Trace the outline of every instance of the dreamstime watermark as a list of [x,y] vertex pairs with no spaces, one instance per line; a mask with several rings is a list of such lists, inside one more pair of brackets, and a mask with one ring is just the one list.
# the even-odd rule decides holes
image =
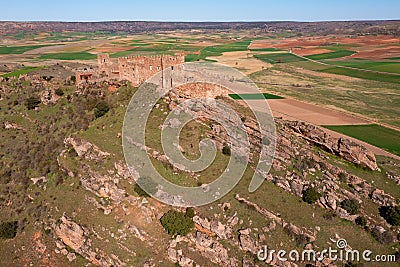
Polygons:
[[[179,148],[179,135],[186,124],[193,120],[205,118],[216,122],[224,128],[229,138],[228,143],[231,149],[231,154],[226,168],[219,177],[210,183],[195,187],[186,187],[175,184],[164,177],[153,165],[151,159],[151,150],[146,144],[146,127],[151,112],[159,101],[165,100],[169,93],[188,84],[203,83],[227,90],[234,94],[255,93],[260,94],[260,90],[248,77],[237,70],[226,66],[214,63],[185,63],[171,68],[164,69],[143,83],[132,98],[126,112],[122,131],[123,149],[126,162],[131,173],[140,187],[154,198],[169,205],[185,207],[205,205],[221,198],[229,192],[241,179],[247,167],[250,157],[250,143],[245,124],[241,117],[234,109],[221,100],[206,92],[200,97],[189,99],[182,101],[169,113],[161,127],[161,143],[163,150],[155,153],[162,152],[170,164],[176,169],[186,172],[200,172],[213,164],[216,156],[216,145],[212,139],[205,138],[199,143],[200,157],[195,160],[188,160]],[[249,191],[253,192],[261,185],[264,180],[263,176],[269,172],[275,152],[275,145],[276,133],[274,120],[266,99],[264,99],[255,101],[243,100],[253,113],[258,127],[260,131],[261,149],[256,170],[249,185]]]
[[396,262],[396,256],[392,254],[384,255],[373,255],[373,252],[370,250],[366,250],[360,251],[349,248],[345,239],[338,239],[336,243],[336,248],[330,247],[321,251],[317,251],[310,249],[306,249],[301,251],[297,250],[292,250],[288,251],[284,250],[269,250],[267,246],[264,246],[257,254],[257,258],[261,261],[265,261],[270,262],[276,257],[279,261],[306,262],[310,262],[323,261],[324,259],[328,259],[332,261],[361,262],[361,261],[368,262]]

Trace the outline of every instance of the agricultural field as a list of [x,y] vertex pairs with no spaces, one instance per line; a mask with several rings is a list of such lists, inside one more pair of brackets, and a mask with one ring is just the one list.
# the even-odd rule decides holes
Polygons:
[[[28,262],[33,266],[84,266],[103,261],[105,266],[186,266],[184,260],[188,259],[202,266],[270,266],[256,258],[258,247],[264,245],[276,249],[324,248],[335,245],[336,238],[344,238],[353,249],[368,249],[381,254],[399,254],[399,227],[395,211],[385,213],[384,209],[398,207],[400,192],[399,182],[400,168],[400,88],[398,38],[390,36],[298,36],[291,31],[269,32],[241,29],[236,31],[159,31],[138,33],[112,32],[52,32],[36,34],[17,33],[7,36],[7,45],[0,46],[0,118],[2,122],[0,154],[2,160],[0,166],[1,218],[9,218],[2,228],[18,225],[11,233],[1,230],[0,247],[0,266],[22,266]],[[122,129],[129,103],[138,90],[130,81],[114,79],[76,83],[80,69],[97,69],[97,54],[107,53],[113,58],[137,55],[184,54],[186,62],[214,62],[227,65],[249,76],[260,89],[260,93],[250,94],[242,93],[215,96],[238,114],[249,136],[250,159],[241,180],[228,194],[212,203],[191,209],[173,207],[158,201],[138,185],[137,181],[148,177],[130,171],[125,161]],[[188,159],[195,160],[201,156],[200,145],[205,138],[216,141],[216,153],[212,164],[202,171],[194,172],[173,165],[160,142],[165,121],[172,108],[187,99],[189,95],[170,93],[153,106],[145,127],[145,148],[155,169],[170,182],[183,186],[204,188],[224,173],[231,158],[231,149],[227,133],[217,122],[204,116],[209,110],[199,106],[200,119],[189,122],[181,130],[176,148]],[[254,193],[247,190],[257,167],[261,147],[270,145],[269,140],[261,137],[253,112],[240,100],[248,100],[256,105],[266,100],[275,118],[277,140],[274,160],[270,172],[263,175],[263,184]],[[84,243],[79,249],[68,238],[76,237]],[[344,150],[336,150],[341,138],[347,142]],[[339,262],[338,266],[355,266],[350,262]],[[161,219],[168,214],[172,216],[171,221]],[[299,266],[316,263],[302,262]],[[397,266],[390,263],[381,266]]]
[[255,54],[254,57],[263,61],[267,62],[271,64],[284,63],[290,63],[294,62],[305,61],[306,60],[302,58],[290,53],[278,52],[270,52],[272,53],[266,52],[268,53],[259,54]]
[[31,45],[29,46],[0,46],[0,54],[21,54],[26,52],[32,50],[42,47],[43,47],[47,45]]
[[239,100],[252,100],[269,99],[282,99],[284,98],[276,95],[265,93],[261,93],[263,94],[229,94],[229,95],[232,99]]
[[68,53],[59,53],[45,54],[40,56],[39,59],[44,60],[52,59],[61,60],[92,60],[97,59],[97,56],[88,52],[72,52]]
[[353,68],[369,70],[374,71],[400,74],[400,62],[384,61],[376,61],[361,59],[351,59],[353,60],[349,60],[325,61],[325,62],[332,65],[336,65],[349,67]]
[[355,54],[355,52],[354,51],[344,50],[337,50],[337,51],[326,53],[310,55],[311,56],[306,56],[307,58],[315,60],[331,59],[336,58],[340,58],[348,56]]
[[332,126],[323,126],[327,128],[364,141],[387,150],[400,156],[400,135],[399,131],[394,130],[374,124],[370,125],[354,125]]

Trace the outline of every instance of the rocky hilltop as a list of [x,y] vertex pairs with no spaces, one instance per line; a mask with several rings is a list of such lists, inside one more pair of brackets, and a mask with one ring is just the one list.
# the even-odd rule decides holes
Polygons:
[[[303,263],[279,260],[275,252],[265,261],[257,260],[257,252],[266,245],[273,250],[308,249],[321,250],[330,246],[334,247],[337,240],[344,238],[348,243],[347,249],[369,249],[378,253],[399,254],[396,247],[400,232],[394,217],[386,216],[398,210],[400,175],[400,162],[394,159],[376,156],[358,143],[332,137],[319,127],[302,122],[276,119],[277,138],[276,151],[271,171],[267,173],[258,172],[264,179],[263,185],[252,194],[247,189],[255,168],[261,146],[266,144],[261,138],[254,116],[246,107],[220,93],[215,93],[214,97],[232,107],[240,116],[250,139],[250,163],[243,178],[233,190],[220,200],[205,206],[188,209],[174,208],[161,203],[151,197],[135,183],[140,177],[126,166],[121,147],[121,131],[123,118],[129,101],[136,90],[124,81],[114,81],[83,85],[78,88],[71,82],[71,77],[46,77],[32,74],[1,80],[1,115],[3,119],[1,154],[1,214],[8,224],[2,223],[1,260],[4,266],[171,266],[303,266]],[[189,159],[199,156],[198,143],[205,137],[213,139],[218,149],[216,162],[207,170],[197,173],[186,172],[172,166],[155,137],[159,137],[162,123],[171,109],[189,97],[186,90],[178,91],[165,95],[152,110],[148,124],[147,151],[157,169],[174,182],[188,186],[204,186],[217,177],[226,166],[230,156],[226,147],[229,141],[226,131],[215,122],[207,119],[216,110],[199,104],[191,112],[200,117],[182,130],[179,148]],[[310,266],[342,266],[351,262],[325,260],[309,261]],[[116,91],[108,92],[109,83],[115,83]],[[171,225],[166,218],[173,218]]]

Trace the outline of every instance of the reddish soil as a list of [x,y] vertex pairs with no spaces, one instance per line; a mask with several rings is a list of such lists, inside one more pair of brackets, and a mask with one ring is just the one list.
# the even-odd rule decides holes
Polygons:
[[274,48],[286,50],[293,49],[298,54],[303,56],[306,55],[310,55],[322,53],[332,52],[331,50],[318,48],[321,46],[336,44],[351,45],[348,49],[358,52],[356,55],[351,56],[351,58],[361,58],[378,60],[387,58],[400,56],[400,38],[396,38],[391,36],[364,36],[351,38],[347,37],[337,37],[330,36],[326,37],[318,37],[296,38],[290,38],[278,40],[259,40],[253,41],[249,47],[251,49],[270,48]]
[[359,58],[375,60],[385,59],[395,57],[400,57],[400,46],[388,46],[390,47],[380,48],[370,48],[367,50],[360,51],[356,54],[348,57],[349,58]]
[[327,53],[333,52],[331,50],[319,48],[307,47],[303,48],[297,48],[293,49],[293,52],[298,55],[303,56],[318,54]]

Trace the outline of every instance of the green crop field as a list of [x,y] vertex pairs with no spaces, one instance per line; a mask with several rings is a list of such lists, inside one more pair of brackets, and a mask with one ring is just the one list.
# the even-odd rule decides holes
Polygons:
[[212,46],[207,47],[200,50],[200,54],[189,54],[185,57],[185,61],[187,62],[201,60],[206,60],[207,57],[212,56],[218,56],[222,55],[222,53],[226,52],[243,51],[247,51],[249,46],[251,42],[251,40],[244,40],[246,41],[241,41],[228,44],[224,44],[220,45]]
[[358,139],[366,142],[373,145],[384,149],[400,156],[400,132],[375,124],[369,125],[356,125],[334,126],[323,126],[329,129]]
[[307,59],[304,59],[293,54],[289,53],[268,53],[266,54],[262,54],[254,55],[254,57],[261,60],[272,64],[281,63],[288,63],[301,61],[305,61]]
[[267,93],[258,93],[260,94],[254,93],[256,94],[229,94],[229,95],[232,99],[239,100],[252,100],[269,99],[282,99],[284,98],[280,96]]
[[60,53],[48,54],[44,54],[39,57],[39,59],[44,59],[44,60],[48,59],[65,60],[92,60],[97,58],[98,57],[94,54],[93,54],[86,52],[73,52],[69,53]]
[[347,56],[349,56],[355,53],[354,51],[346,50],[337,50],[337,51],[326,53],[318,54],[307,56],[306,57],[310,59],[317,60],[328,59],[339,58]]
[[32,45],[30,46],[14,46],[10,47],[6,46],[1,46],[0,49],[0,54],[21,54],[30,50],[36,49],[41,47],[48,46],[46,45]]
[[335,68],[328,68],[320,70],[322,72],[349,76],[363,79],[380,81],[383,82],[400,83],[400,75],[377,73],[360,70],[351,69],[338,67],[333,67]]
[[348,50],[355,47],[359,47],[361,45],[353,44],[329,44],[327,45],[323,45],[318,47],[318,48],[331,50],[333,51]]
[[400,74],[400,62],[377,61],[376,61],[360,59],[353,59],[351,60],[344,60],[332,61],[334,60],[325,61],[323,62],[330,64],[340,66],[344,66],[363,69],[370,70],[379,71],[383,72],[398,73]]
[[7,78],[10,77],[18,77],[20,75],[26,74],[31,72],[35,70],[38,70],[45,67],[33,67],[27,66],[23,68],[18,70],[1,75],[1,77]]

